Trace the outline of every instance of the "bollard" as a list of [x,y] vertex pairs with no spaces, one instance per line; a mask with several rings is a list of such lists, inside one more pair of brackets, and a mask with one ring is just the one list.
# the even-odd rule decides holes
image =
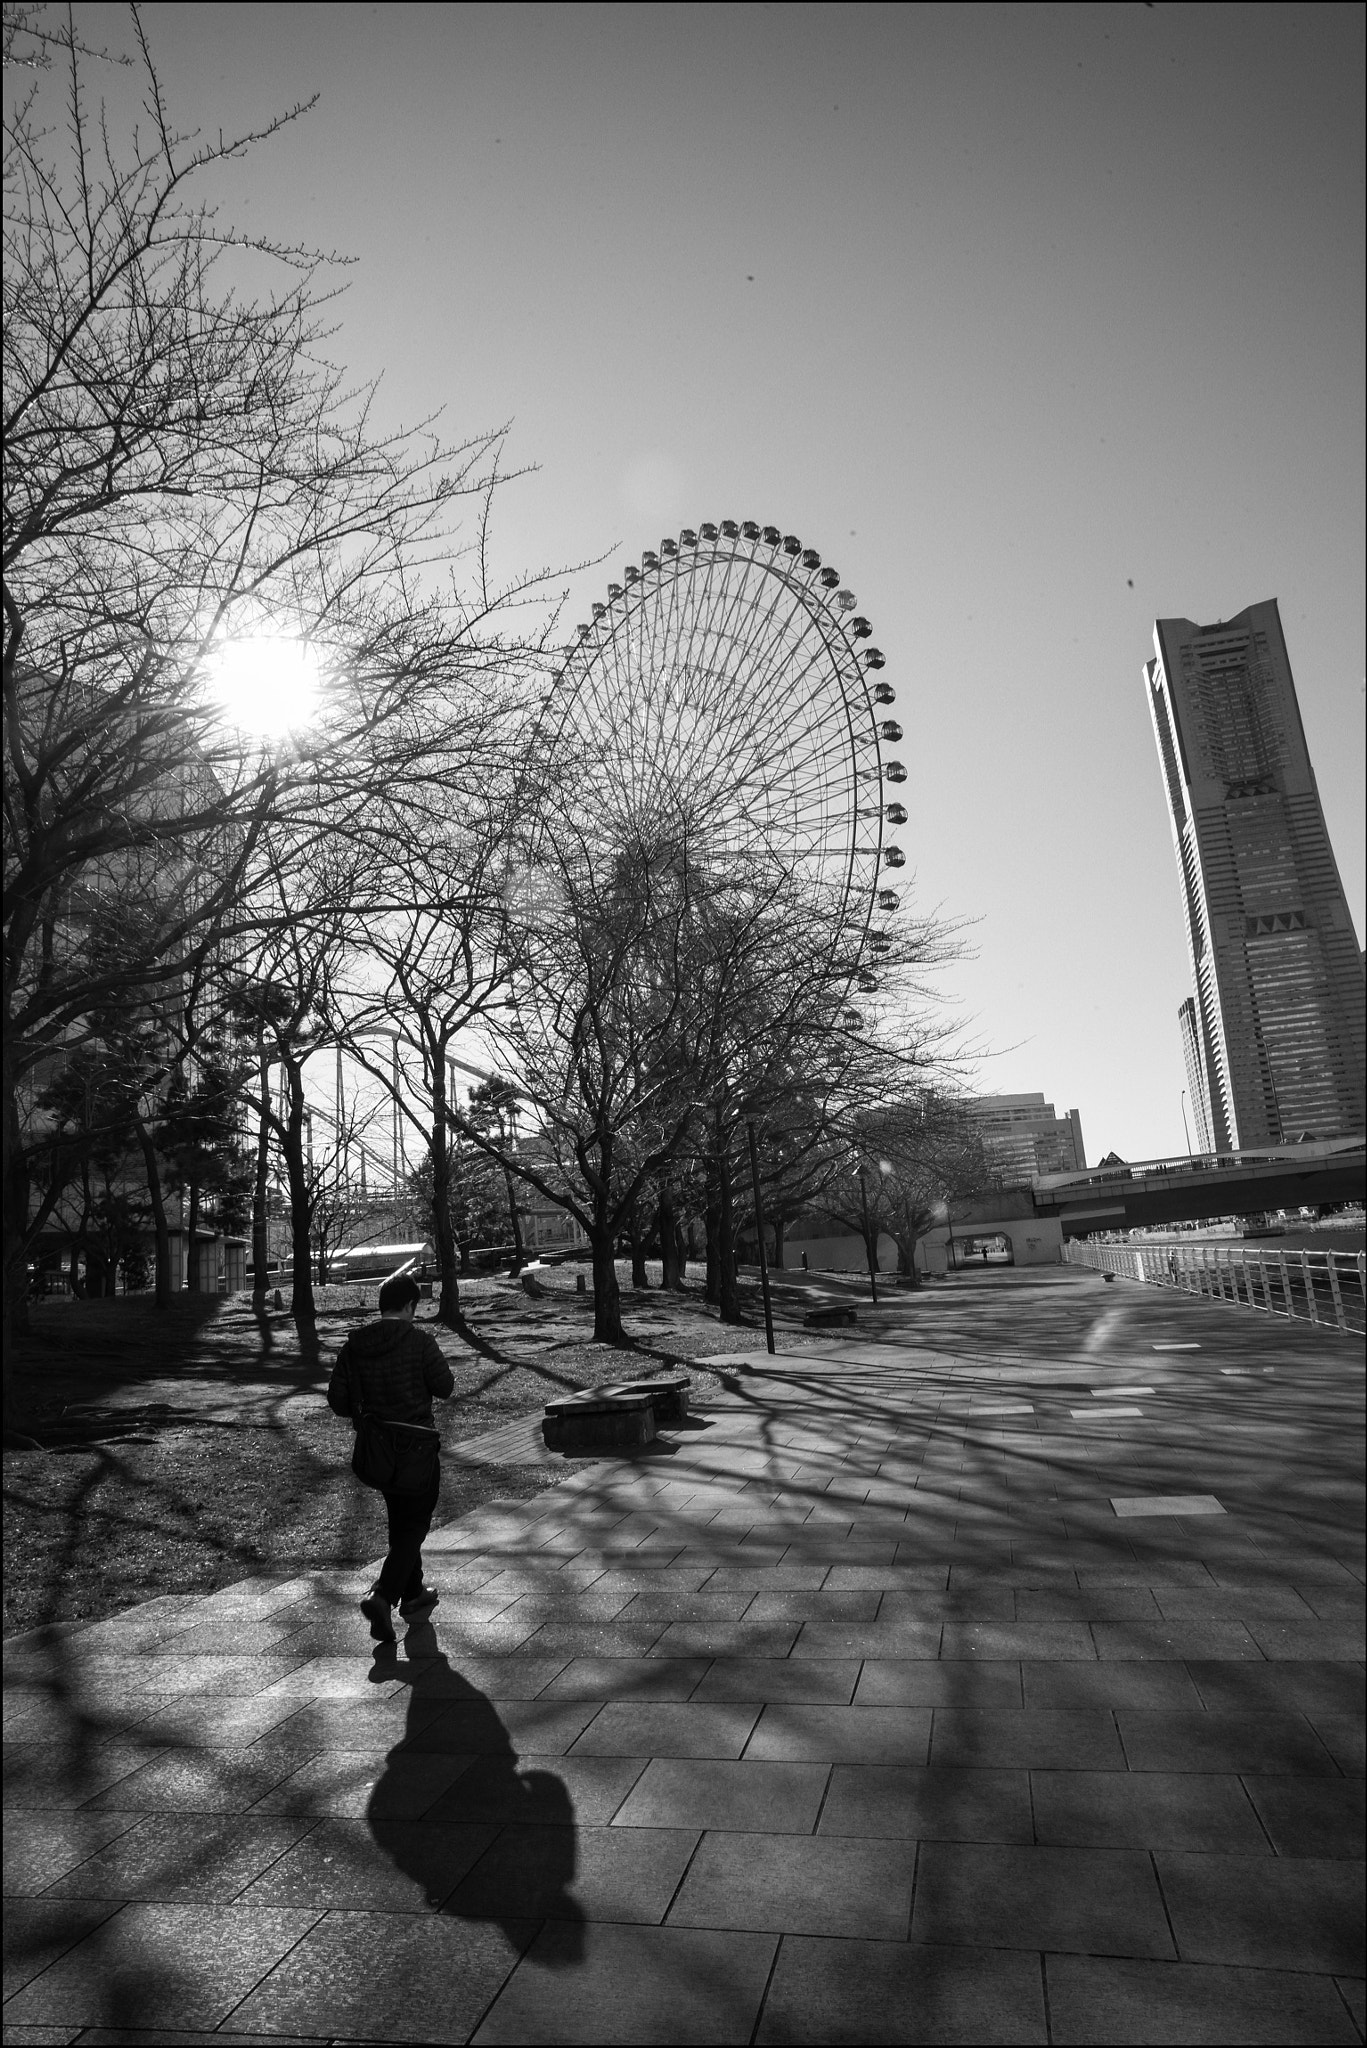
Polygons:
[[586,1293],[587,1289],[586,1284],[586,1276],[580,1272],[576,1279],[576,1291],[581,1294]]

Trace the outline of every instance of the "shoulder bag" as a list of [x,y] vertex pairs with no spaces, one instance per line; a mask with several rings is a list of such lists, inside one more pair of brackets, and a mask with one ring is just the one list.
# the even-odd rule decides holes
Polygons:
[[359,1373],[348,1349],[343,1348],[355,1433],[352,1468],[361,1483],[385,1493],[422,1494],[431,1484],[438,1466],[440,1433],[418,1425],[382,1421],[363,1406]]

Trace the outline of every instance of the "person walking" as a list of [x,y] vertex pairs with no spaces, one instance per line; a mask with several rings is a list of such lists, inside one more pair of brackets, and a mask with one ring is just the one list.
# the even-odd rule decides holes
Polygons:
[[433,1336],[413,1326],[420,1288],[408,1274],[387,1279],[378,1293],[379,1319],[349,1333],[330,1376],[326,1398],[335,1414],[350,1417],[358,1431],[364,1415],[393,1445],[392,1483],[380,1486],[388,1520],[388,1552],[378,1578],[359,1606],[377,1642],[394,1642],[393,1607],[409,1622],[427,1618],[440,1596],[423,1582],[421,1546],[429,1531],[440,1490],[439,1436],[434,1423],[432,1399],[448,1400],[455,1390],[452,1372]]

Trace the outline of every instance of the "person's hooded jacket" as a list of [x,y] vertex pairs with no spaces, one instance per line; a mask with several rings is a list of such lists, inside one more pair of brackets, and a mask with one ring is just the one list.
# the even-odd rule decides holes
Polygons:
[[454,1391],[453,1374],[433,1336],[405,1320],[391,1318],[376,1320],[350,1333],[334,1366],[327,1390],[328,1405],[339,1415],[352,1416],[348,1363],[355,1368],[365,1409],[381,1420],[435,1428],[431,1398],[448,1399]]

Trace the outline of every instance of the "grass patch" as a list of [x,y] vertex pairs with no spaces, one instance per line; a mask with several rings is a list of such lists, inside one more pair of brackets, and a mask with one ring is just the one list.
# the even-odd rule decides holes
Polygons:
[[[5,1449],[4,1636],[56,1621],[95,1620],[158,1594],[209,1591],[256,1573],[332,1568],[362,1562],[383,1550],[383,1505],[350,1474],[351,1430],[326,1407],[322,1391],[347,1329],[368,1318],[356,1288],[325,1290],[320,1303],[318,1357],[303,1357],[287,1313],[255,1315],[248,1300],[183,1298],[160,1316],[146,1298],[35,1304],[31,1332],[14,1361],[15,1425],[42,1447]],[[479,1280],[461,1289],[469,1340],[429,1323],[454,1371],[456,1395],[436,1409],[449,1447],[537,1411],[556,1394],[677,1364],[710,1352],[763,1347],[761,1329],[721,1327],[695,1286],[682,1297],[657,1292],[624,1296],[635,1348],[624,1352],[592,1343],[592,1300],[575,1292],[573,1272],[562,1269],[540,1277],[536,1299],[508,1279]],[[558,1465],[469,1466],[446,1461],[437,1521],[448,1521],[492,1497],[527,1498],[575,1468]],[[703,1399],[716,1376],[694,1368],[695,1393]]]

